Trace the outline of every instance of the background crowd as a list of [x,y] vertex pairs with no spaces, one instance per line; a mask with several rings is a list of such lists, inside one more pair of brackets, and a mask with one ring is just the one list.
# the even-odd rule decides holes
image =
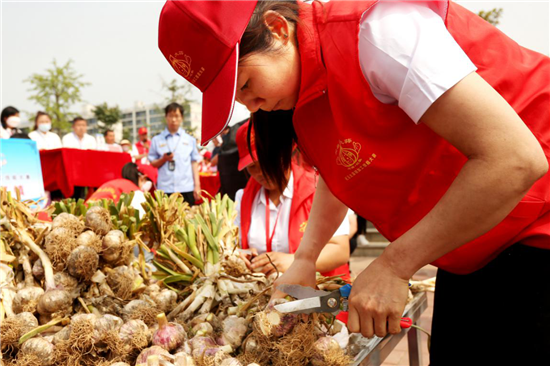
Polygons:
[[[18,128],[20,122],[19,111],[13,107],[6,107],[2,112],[2,139],[25,138],[35,140],[38,150],[48,150],[64,148],[105,151],[130,155],[132,162],[124,165],[119,178],[107,182],[95,189],[74,186],[73,198],[84,198],[88,201],[111,199],[117,201],[122,193],[134,192],[133,206],[139,208],[144,199],[143,193],[159,189],[169,194],[180,193],[191,206],[201,199],[201,175],[219,175],[220,192],[237,201],[238,216],[236,222],[241,229],[241,239],[252,255],[245,258],[249,266],[263,266],[264,252],[274,253],[274,259],[283,272],[291,261],[305,228],[301,221],[306,222],[316,185],[313,171],[306,171],[297,164],[293,165],[296,178],[283,193],[274,190],[262,175],[261,170],[255,161],[255,152],[248,152],[246,132],[248,128],[248,119],[227,127],[222,134],[213,140],[210,148],[200,147],[199,141],[181,127],[184,119],[183,106],[177,103],[170,103],[164,109],[166,129],[149,140],[147,126],[138,127],[138,140],[133,143],[125,138],[117,142],[114,130],[106,129],[103,134],[104,140],[99,141],[87,132],[88,125],[87,120],[77,116],[71,121],[72,131],[61,137],[52,131],[52,117],[44,112],[37,112],[33,130],[28,134]],[[321,262],[321,270],[331,272],[341,265],[346,265],[345,272],[349,273],[347,267],[348,255],[356,247],[358,220],[360,232],[364,231],[367,222],[350,211],[349,218],[344,221],[334,240],[337,245],[347,247],[341,260],[333,260],[334,253],[327,253],[329,266]],[[48,192],[52,200],[64,198],[60,191]],[[266,229],[271,232],[271,239],[264,236]],[[265,214],[266,203],[270,214]],[[273,216],[270,223],[266,216]],[[264,197],[264,193],[269,193],[270,197]],[[254,197],[247,199],[251,193]]]

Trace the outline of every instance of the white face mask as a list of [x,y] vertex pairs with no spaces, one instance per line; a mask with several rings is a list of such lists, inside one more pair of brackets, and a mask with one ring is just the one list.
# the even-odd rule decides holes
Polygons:
[[47,132],[51,130],[51,123],[43,123],[38,125],[38,129],[42,132]]
[[151,180],[150,182],[149,180],[145,182],[141,187],[141,191],[145,192],[149,192],[152,187],[153,186]]
[[122,148],[124,152],[128,152],[130,151],[130,147],[126,145],[122,146]]
[[20,117],[15,116],[11,116],[6,119],[6,125],[11,128],[17,128],[21,120],[20,121]]

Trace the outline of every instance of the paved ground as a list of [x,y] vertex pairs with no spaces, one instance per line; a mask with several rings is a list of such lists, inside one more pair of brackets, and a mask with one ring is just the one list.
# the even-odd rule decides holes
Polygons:
[[[408,355],[408,347],[406,338],[404,338],[396,347],[392,353],[388,356],[382,365],[385,366],[409,366]],[[420,318],[418,325],[429,332],[431,332],[431,327],[433,308],[433,293],[429,292],[428,295],[428,307]],[[371,262],[376,258],[374,257],[351,257],[351,267],[352,275],[356,276],[358,274]],[[420,269],[414,277],[415,280],[421,280],[436,276],[436,268],[430,265]],[[422,339],[422,365],[429,365],[429,355],[427,345],[427,336],[420,332]]]

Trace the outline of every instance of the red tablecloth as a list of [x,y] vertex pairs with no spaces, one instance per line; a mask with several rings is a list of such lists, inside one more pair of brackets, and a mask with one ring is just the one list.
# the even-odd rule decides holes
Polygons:
[[[201,189],[209,193],[210,195],[215,196],[218,192],[221,186],[220,181],[219,174],[217,173],[210,175],[205,175],[201,173],[200,176]],[[198,204],[202,203],[202,200],[195,202]],[[204,196],[208,197],[207,195]]]
[[65,197],[73,196],[74,186],[93,187],[99,187],[104,183],[114,179],[121,178],[121,170],[124,165],[132,161],[131,156],[126,153],[121,153],[102,151],[71,149],[67,148],[40,151],[41,164],[45,190],[52,191],[60,189]]

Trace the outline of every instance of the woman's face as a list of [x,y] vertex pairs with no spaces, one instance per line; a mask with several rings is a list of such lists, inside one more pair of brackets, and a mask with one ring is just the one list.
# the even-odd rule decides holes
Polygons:
[[260,184],[266,189],[269,190],[273,190],[277,188],[276,184],[274,184],[265,178],[263,174],[262,173],[261,168],[258,162],[257,161],[248,165],[246,168],[249,174]]
[[296,45],[293,27],[274,13],[273,19],[267,19],[273,38],[273,50],[260,53],[253,53],[244,57],[239,63],[238,70],[236,100],[247,107],[250,112],[255,112],[260,109],[265,111],[280,110],[289,110],[295,107],[298,99],[300,84],[300,59],[298,50]]
[[38,125],[51,123],[51,119],[46,115],[43,115],[39,116],[36,122],[37,124]]

